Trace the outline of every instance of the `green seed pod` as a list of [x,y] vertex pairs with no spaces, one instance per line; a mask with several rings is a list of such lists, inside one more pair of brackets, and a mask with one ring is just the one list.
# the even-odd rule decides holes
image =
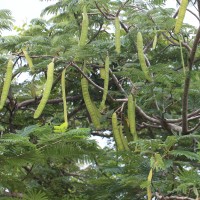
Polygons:
[[87,13],[86,6],[84,6],[83,9],[83,15],[82,13],[83,17],[82,24],[81,34],[79,44],[80,48],[81,47],[85,46],[87,42],[87,38],[88,32],[89,21]]
[[152,195],[151,186],[151,182],[153,175],[153,171],[151,168],[147,179],[148,182],[147,191],[148,200],[152,200]]
[[115,17],[115,44],[116,52],[119,54],[121,50],[120,51],[121,47],[120,34],[120,22],[118,17]]
[[105,68],[100,68],[100,75],[101,79],[105,79]]
[[104,85],[104,89],[103,94],[102,101],[100,105],[100,110],[103,110],[105,107],[105,103],[107,96],[108,92],[109,80],[109,56],[107,56],[105,62],[105,74]]
[[119,129],[119,131],[122,143],[123,143],[123,146],[125,150],[129,150],[127,139],[124,137],[123,132],[123,128],[122,124],[120,124]]
[[31,96],[34,98],[36,98],[37,97],[36,92],[36,88],[33,82],[31,82],[30,87]]
[[118,125],[117,116],[115,112],[112,114],[112,124],[113,134],[116,144],[117,150],[122,151],[124,150],[124,146],[122,141],[118,127]]
[[97,129],[101,128],[100,127],[100,122],[97,114],[95,108],[94,110],[94,106],[91,100],[88,89],[88,82],[86,78],[82,78],[81,81],[82,93],[84,101],[88,111],[91,118],[92,122]]
[[157,43],[157,34],[155,34],[153,43],[152,47],[153,51],[156,47]]
[[176,20],[175,26],[174,33],[177,34],[180,32],[182,26],[186,11],[188,3],[188,0],[182,0],[180,6],[177,19]]
[[143,51],[143,41],[142,34],[139,32],[138,31],[137,38],[137,44],[138,56],[142,70],[144,74],[146,79],[150,82],[152,82],[152,79],[150,75],[149,70],[146,64],[145,57]]
[[65,78],[66,68],[65,68],[62,73],[61,80],[61,84],[62,96],[63,102],[64,116],[64,120],[66,124],[68,124],[67,111],[66,95],[65,86]]
[[11,83],[12,77],[13,64],[12,60],[9,60],[7,66],[6,75],[5,75],[3,87],[0,101],[0,110],[2,109],[6,101],[9,91]]
[[28,52],[24,49],[22,49],[23,52],[28,64],[31,71],[33,74],[35,72],[32,60],[28,54]]
[[130,131],[134,138],[134,141],[138,140],[137,139],[136,125],[135,116],[135,101],[134,101],[132,96],[131,93],[128,97],[128,116]]
[[48,65],[47,74],[47,79],[45,85],[45,87],[42,98],[34,114],[34,117],[35,119],[39,117],[41,114],[48,100],[51,90],[53,83],[54,66],[54,62],[53,61]]

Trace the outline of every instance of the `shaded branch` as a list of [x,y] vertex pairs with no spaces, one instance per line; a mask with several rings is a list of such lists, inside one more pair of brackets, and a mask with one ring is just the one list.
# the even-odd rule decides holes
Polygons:
[[190,81],[190,77],[192,69],[192,68],[194,61],[195,55],[199,41],[200,37],[200,26],[199,28],[195,38],[191,51],[189,56],[189,60],[188,73],[187,71],[184,85],[184,90],[182,100],[182,132],[186,134],[188,130],[188,121],[187,117],[188,113],[188,99],[189,93]]
[[156,191],[155,195],[157,199],[162,200],[195,200],[195,199],[187,197],[175,196],[165,196],[161,195],[157,192]]
[[103,133],[106,131],[102,130],[104,131],[95,131],[97,130],[93,131],[92,130],[91,135],[95,136],[106,137],[104,138],[109,138],[113,137],[113,134],[112,133],[108,134]]
[[119,82],[117,78],[114,73],[113,73],[111,69],[109,69],[109,73],[110,73],[113,80],[116,85],[121,92],[126,96],[127,96],[127,94],[120,83]]
[[[39,104],[39,101],[37,101],[34,99],[29,99],[31,100],[27,100],[20,103],[17,103],[16,106],[17,109],[28,106],[29,105],[35,103],[35,104]],[[47,104],[54,104],[59,103],[63,101],[62,98],[58,98],[56,99],[52,99],[47,101]],[[78,100],[82,98],[82,97],[81,95],[78,95],[74,96],[69,96],[65,99],[68,101]],[[41,100],[42,97],[41,97],[36,100]]]
[[94,86],[100,90],[102,91],[105,89],[101,87],[91,80],[83,71],[83,70],[74,63],[72,61],[71,66],[72,66],[76,68],[88,81],[89,82]]
[[188,133],[191,133],[198,129],[200,126],[200,121],[196,124],[197,125],[192,128],[193,129],[188,130]]

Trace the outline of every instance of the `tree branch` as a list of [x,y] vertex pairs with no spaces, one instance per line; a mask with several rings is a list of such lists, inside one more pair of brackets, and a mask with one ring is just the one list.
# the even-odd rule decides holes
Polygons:
[[[22,108],[28,106],[29,106],[29,105],[34,103],[39,104],[39,101],[37,103],[35,99],[29,99],[31,100],[27,100],[20,103],[17,103],[16,106],[17,109]],[[55,104],[59,103],[63,101],[62,98],[58,98],[56,99],[52,99],[47,101],[47,104]],[[78,100],[82,98],[82,96],[80,95],[76,95],[78,96],[69,96],[65,99],[68,101]],[[43,97],[39,97],[41,98],[38,98],[38,100],[39,100]]]
[[185,135],[187,133],[188,129],[188,117],[187,119],[188,111],[188,98],[189,94],[190,80],[191,73],[194,61],[195,55],[199,41],[200,37],[200,25],[194,41],[189,57],[189,61],[188,72],[187,71],[184,85],[184,90],[182,100],[182,131]]
[[111,69],[109,69],[109,73],[110,73],[113,80],[116,85],[121,92],[126,96],[127,96],[127,94],[120,83],[119,82],[116,76],[115,77],[115,73],[114,75]]
[[74,63],[72,61],[71,66],[72,66],[76,68],[88,81],[89,82],[94,86],[100,90],[102,91],[105,89],[101,87],[91,80],[83,71],[84,70],[79,69],[81,68],[79,67]]
[[195,199],[187,197],[173,196],[165,196],[161,195],[157,192],[156,191],[155,195],[157,199],[162,200],[195,200]]

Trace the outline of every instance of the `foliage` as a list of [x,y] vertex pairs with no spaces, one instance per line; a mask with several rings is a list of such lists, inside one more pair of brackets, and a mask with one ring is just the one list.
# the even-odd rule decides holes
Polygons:
[[[200,30],[190,24],[182,23],[178,34],[174,32],[179,5],[174,9],[165,7],[166,0],[114,1],[103,0],[99,1],[89,0],[57,0],[43,10],[41,16],[51,14],[50,20],[38,18],[20,27],[14,27],[18,34],[1,37],[0,42],[0,63],[1,67],[0,76],[0,93],[2,93],[8,60],[13,60],[12,80],[5,98],[5,103],[0,113],[0,175],[1,179],[0,188],[0,199],[61,199],[65,200],[70,199],[94,200],[107,199],[111,200],[174,199],[198,199],[200,190],[200,176],[199,172],[200,154],[200,136],[199,131],[200,105],[199,101],[200,95],[199,86],[200,78],[199,67],[200,55],[199,48]],[[0,10],[0,31],[10,29],[12,25],[12,18],[9,10]],[[51,89],[46,97],[39,116],[34,118],[35,111],[42,100],[45,89],[50,85],[45,85],[52,76],[51,83]],[[100,140],[105,136],[108,142],[102,149],[94,139],[94,135]],[[200,1],[189,1],[188,9],[200,8]],[[54,69],[50,77],[47,68],[53,59]],[[194,20],[200,18],[193,13]],[[66,99],[67,105],[63,105]]]

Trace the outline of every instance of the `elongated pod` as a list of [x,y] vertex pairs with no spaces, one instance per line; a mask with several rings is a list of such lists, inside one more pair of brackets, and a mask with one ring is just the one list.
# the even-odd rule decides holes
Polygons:
[[32,72],[34,73],[35,72],[34,67],[32,60],[33,59],[29,56],[27,51],[25,50],[27,49],[22,49],[23,52],[28,64],[31,71]]
[[122,151],[124,150],[124,146],[121,138],[118,125],[117,116],[115,112],[112,114],[112,124],[113,134],[116,144],[117,150]]
[[8,62],[5,76],[4,81],[3,87],[1,95],[0,104],[0,110],[2,109],[6,101],[9,91],[11,83],[12,77],[13,64],[12,60],[9,60]]
[[152,49],[155,49],[157,44],[157,34],[155,34],[153,42]]
[[100,110],[103,110],[105,108],[105,104],[108,92],[109,80],[109,56],[106,56],[105,65],[105,72],[104,85],[104,89],[103,94],[102,101],[100,105]]
[[100,75],[101,79],[105,79],[105,68],[100,68]]
[[130,131],[133,136],[134,140],[137,140],[136,124],[135,115],[135,101],[133,100],[133,96],[130,94],[128,97],[128,119],[129,123]]
[[142,35],[139,31],[137,34],[137,43],[138,57],[140,62],[141,68],[144,74],[146,79],[150,82],[152,82],[152,79],[150,75],[149,70],[146,64],[145,58],[143,50],[143,40]]
[[36,89],[34,84],[35,83],[31,82],[30,87],[31,96],[34,98],[38,97],[37,96],[36,93]]
[[128,144],[127,140],[123,134],[123,127],[121,123],[119,126],[119,131],[122,143],[123,143],[123,146],[125,150],[129,150]]
[[97,114],[95,108],[94,110],[94,106],[91,100],[88,89],[88,82],[86,78],[82,78],[81,81],[82,93],[84,101],[88,111],[91,118],[92,122],[96,128],[100,128],[100,122]]
[[85,46],[87,42],[87,38],[88,32],[89,21],[87,13],[86,6],[84,6],[83,9],[83,15],[82,13],[83,17],[82,22],[81,34],[79,42],[79,46],[81,47]]
[[174,32],[177,34],[180,32],[182,26],[186,11],[188,3],[188,0],[182,0],[180,6],[177,19],[176,20]]
[[118,17],[115,17],[115,44],[116,52],[119,54],[121,50],[121,46],[120,35],[120,22]]
[[151,168],[147,179],[148,182],[147,191],[148,200],[151,200],[152,198],[151,184],[152,179],[153,175],[153,171]]
[[68,124],[67,111],[66,95],[65,86],[65,79],[66,67],[62,72],[61,80],[61,84],[62,96],[63,103],[64,115],[64,120],[66,124]]
[[46,81],[44,90],[42,98],[34,114],[34,118],[38,118],[41,114],[46,104],[50,94],[53,83],[54,66],[54,62],[53,61],[48,65],[47,74],[47,79]]

